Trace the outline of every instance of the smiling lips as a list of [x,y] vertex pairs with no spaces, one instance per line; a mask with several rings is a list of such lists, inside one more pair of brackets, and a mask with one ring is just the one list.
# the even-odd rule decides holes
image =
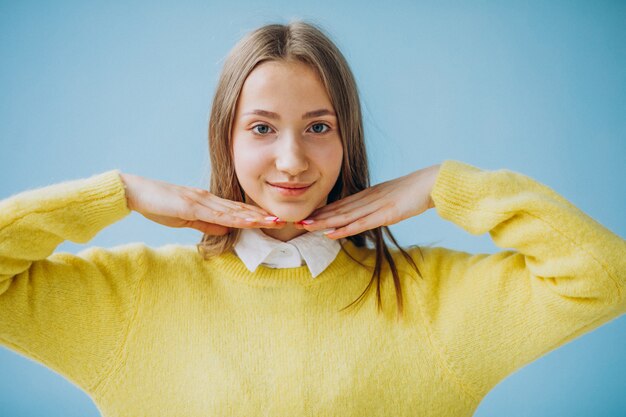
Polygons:
[[308,184],[304,183],[271,183],[267,182],[273,189],[277,191],[281,194],[285,196],[295,196],[300,195],[306,192],[310,187],[313,183]]
[[295,189],[306,188],[312,184],[312,183],[306,184],[308,183],[295,183],[281,182],[277,182],[275,183],[268,183],[271,185],[283,188],[291,189]]

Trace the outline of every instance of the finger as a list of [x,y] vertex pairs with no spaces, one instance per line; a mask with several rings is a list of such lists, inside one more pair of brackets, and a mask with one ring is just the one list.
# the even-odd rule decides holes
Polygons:
[[199,203],[194,205],[190,208],[191,214],[193,218],[189,220],[197,220],[205,222],[218,224],[223,226],[239,228],[248,227],[250,223],[246,221],[244,216],[232,209],[228,208],[220,207],[214,203],[211,203],[211,208]]
[[340,206],[332,209],[324,210],[324,212],[318,213],[312,213],[308,218],[313,220],[316,222],[328,219],[332,217],[346,213],[353,213],[365,206],[374,204],[377,200],[372,196],[367,196],[358,200],[354,200],[353,202],[346,204]]
[[226,227],[217,224],[207,223],[199,220],[195,220],[189,222],[187,226],[188,227],[198,230],[206,234],[213,235],[224,235],[228,233],[230,229]]
[[315,210],[312,214],[313,215],[322,214],[328,211],[333,210],[339,209],[347,203],[349,203],[348,204],[354,200],[356,194],[354,194],[339,200],[332,202],[321,207]]
[[223,210],[232,215],[244,219],[246,222],[251,223],[270,224],[274,224],[276,221],[267,218],[271,217],[275,217],[268,214],[258,212],[258,211],[227,207],[223,207]]
[[244,222],[242,226],[231,226],[234,227],[246,227],[250,223],[247,219],[251,218],[261,224],[273,224],[265,220],[266,215],[254,210],[246,210],[229,203],[229,200],[217,199],[210,199],[197,202],[198,205],[202,206],[214,211],[214,216],[221,216],[223,215],[218,213],[224,213],[232,217],[235,217]]
[[249,218],[245,219],[248,224],[248,228],[281,228],[286,225],[286,221],[278,221],[267,218],[260,220],[253,218]]
[[276,221],[276,216],[262,215],[255,211],[248,212],[246,211],[242,211],[222,206],[222,211],[232,216],[243,219],[244,223],[233,227],[242,228],[282,228],[287,223],[283,221]]
[[381,226],[385,225],[384,221],[384,216],[379,210],[367,216],[359,218],[355,221],[342,227],[336,228],[333,232],[325,233],[325,236],[331,239],[339,239],[345,237],[354,235]]
[[371,189],[369,188],[359,192],[321,207],[313,212],[309,218],[323,218],[338,211],[349,211],[364,204],[368,204],[378,198],[371,193]]
[[[271,215],[265,210],[259,207],[237,202],[233,202],[229,200],[223,200],[219,202],[226,202],[227,205],[223,206],[226,211],[235,216],[243,218],[248,223],[248,227],[264,227],[279,228],[284,226],[287,222],[278,221],[274,220],[276,216]],[[246,210],[247,206],[251,208],[251,210]],[[230,203],[234,203],[234,206]]]
[[237,213],[244,212],[247,217],[259,217],[259,216],[263,217],[267,216],[266,211],[255,206],[250,205],[240,202],[236,202],[231,200],[219,198],[216,197],[201,202],[201,204],[216,206],[220,207],[224,210],[232,210],[233,213]]
[[205,189],[194,187],[188,187],[195,192],[196,200],[202,204],[208,205],[212,203],[219,204],[224,207],[229,207],[238,210],[246,210],[255,212],[264,216],[270,215],[269,213],[260,207],[249,204],[220,197],[212,193]]
[[[261,227],[268,228],[282,228],[287,223],[283,222],[277,222],[267,217],[271,217],[268,212],[259,207],[218,197],[204,190],[199,190],[200,199],[194,201],[194,205],[198,205],[197,210],[210,216],[209,218],[221,217],[225,217],[231,221],[226,220],[226,226],[240,228],[257,228]],[[215,220],[211,221],[216,223],[225,224]],[[211,210],[208,213],[206,209]]]
[[234,201],[226,199],[221,199],[220,202],[226,205],[235,209],[242,210],[253,211],[258,213],[263,216],[268,216],[269,214],[267,211],[257,206],[241,202]]
[[320,217],[316,216],[312,216],[314,222],[309,225],[304,225],[305,229],[309,231],[313,231],[331,228],[335,228],[344,226],[381,209],[385,205],[380,200],[376,201],[363,201],[360,206],[353,208],[346,212],[342,211],[341,213],[332,212]]

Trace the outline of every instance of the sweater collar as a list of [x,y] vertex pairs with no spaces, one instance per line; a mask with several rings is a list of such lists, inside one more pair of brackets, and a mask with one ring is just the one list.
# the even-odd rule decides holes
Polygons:
[[256,286],[265,286],[272,287],[293,285],[307,287],[320,284],[333,278],[337,279],[354,278],[355,268],[360,269],[359,264],[352,259],[369,264],[367,260],[371,250],[355,246],[352,241],[345,239],[343,247],[329,265],[315,279],[311,279],[311,272],[306,265],[288,268],[273,268],[260,264],[252,273],[233,250],[227,251],[218,256],[211,257],[205,261],[207,271],[218,270],[223,272],[224,277],[237,281]]
[[[235,252],[250,272],[255,272],[259,265],[263,265],[274,268],[291,268],[306,265],[311,273],[311,277],[315,278],[325,270],[334,260],[341,248],[339,241],[325,237],[322,230],[302,234],[286,242],[281,241],[266,234],[258,228],[244,229],[240,231],[239,237],[233,248]],[[342,243],[347,239],[342,238]]]

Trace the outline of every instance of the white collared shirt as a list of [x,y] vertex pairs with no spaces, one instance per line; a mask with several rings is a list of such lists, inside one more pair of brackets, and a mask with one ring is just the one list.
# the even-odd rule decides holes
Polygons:
[[288,241],[284,242],[267,235],[258,228],[243,228],[234,247],[236,253],[250,271],[254,272],[260,264],[274,268],[289,268],[298,267],[306,264],[313,278],[320,274],[335,258],[341,248],[339,241],[325,237],[322,230],[311,232],[307,232]]

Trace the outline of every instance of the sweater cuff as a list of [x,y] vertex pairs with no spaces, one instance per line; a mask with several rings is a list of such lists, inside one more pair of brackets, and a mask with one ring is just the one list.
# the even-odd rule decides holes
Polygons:
[[484,192],[480,189],[485,183],[480,174],[486,171],[466,163],[454,160],[445,160],[442,163],[431,192],[431,197],[435,205],[436,210],[440,217],[458,224],[465,224],[471,213],[476,210],[479,202],[479,196]]
[[132,211],[127,206],[126,190],[123,182],[120,176],[120,170],[116,169],[81,180],[77,191],[81,202],[78,208],[82,219],[81,226],[78,238],[80,243],[88,242],[92,238],[102,229],[107,226],[122,219]]

